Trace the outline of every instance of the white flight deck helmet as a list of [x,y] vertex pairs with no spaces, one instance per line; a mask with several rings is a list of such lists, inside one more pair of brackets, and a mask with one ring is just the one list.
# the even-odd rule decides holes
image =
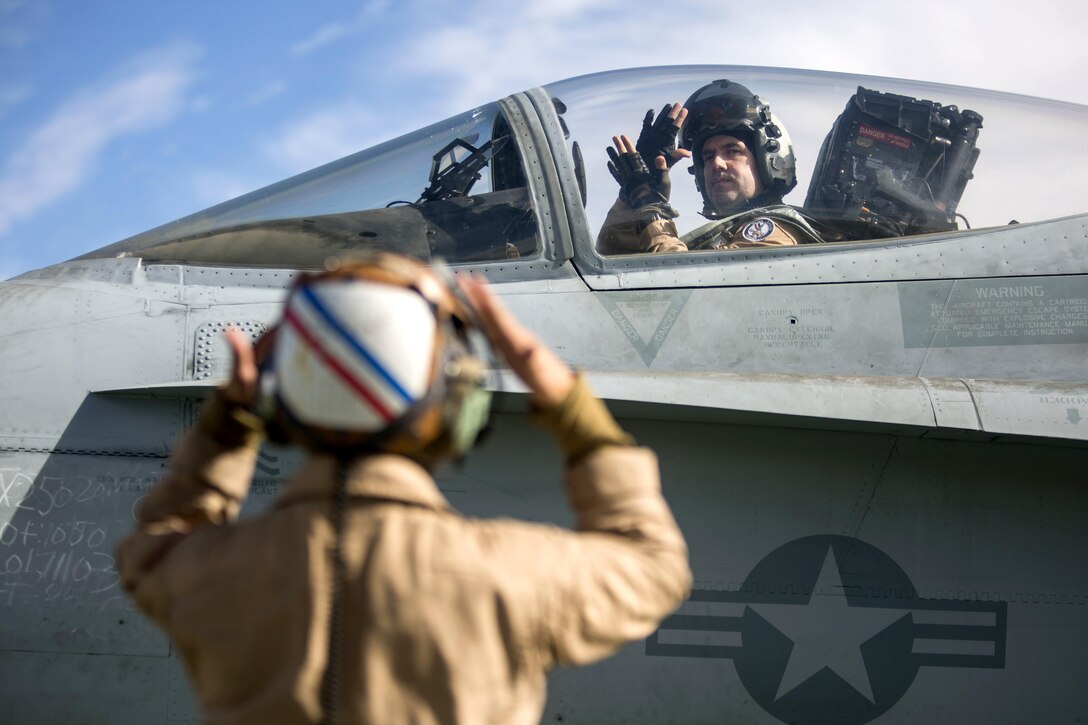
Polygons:
[[270,407],[272,433],[279,426],[281,436],[316,449],[343,455],[372,451],[397,452],[429,464],[466,453],[487,421],[490,395],[483,388],[486,368],[470,351],[468,332],[472,326],[470,310],[435,273],[414,260],[384,252],[341,265],[337,269],[299,279],[289,295],[282,320],[278,326],[271,359],[262,378],[262,389],[273,402]]
[[705,188],[703,173],[702,146],[708,138],[718,135],[730,135],[742,140],[753,154],[765,194],[777,202],[796,186],[796,161],[789,135],[785,127],[766,103],[741,84],[722,79],[714,81],[694,92],[685,103],[688,114],[680,132],[680,147],[692,151],[692,165],[689,169],[704,200],[704,216],[714,219],[719,216]]

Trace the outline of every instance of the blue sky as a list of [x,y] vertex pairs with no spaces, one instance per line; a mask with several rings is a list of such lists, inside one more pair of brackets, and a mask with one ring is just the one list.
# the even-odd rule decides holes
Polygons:
[[434,0],[229,3],[221,0],[0,0],[0,279],[78,255],[515,91],[576,75],[621,67],[691,63],[711,63],[799,67],[928,80],[1088,103],[1088,46],[1082,38],[1088,15],[1080,0],[1047,0],[1006,10],[989,0],[902,3],[838,2],[822,8],[808,0],[752,3],[682,0],[666,3],[605,0],[464,0],[456,3]]

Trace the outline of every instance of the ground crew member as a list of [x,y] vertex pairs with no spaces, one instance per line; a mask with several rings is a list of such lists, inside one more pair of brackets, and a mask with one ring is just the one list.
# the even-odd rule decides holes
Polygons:
[[[655,120],[653,112],[648,111],[637,143],[624,135],[613,137],[615,148],[609,148],[609,169],[622,188],[598,236],[597,250],[604,255],[643,252],[676,252],[707,249],[739,249],[789,245],[822,241],[819,235],[797,211],[782,202],[782,197],[796,186],[796,164],[787,130],[764,102],[740,84],[721,79],[697,90],[682,107],[678,102],[664,107]],[[673,221],[678,215],[669,204],[670,189],[669,168],[681,158],[692,158],[691,171],[704,202],[702,214],[712,221],[680,237]],[[681,138],[680,148],[675,147],[678,132]]]
[[[467,280],[460,300],[429,270],[400,256],[383,255],[296,283],[261,374],[248,341],[232,330],[233,370],[172,454],[166,473],[136,510],[137,530],[121,543],[118,558],[123,585],[139,605],[176,642],[207,723],[538,723],[545,704],[545,673],[556,665],[593,663],[630,641],[647,637],[686,595],[690,583],[685,544],[659,489],[657,463],[651,451],[635,447],[586,384],[501,306],[481,281]],[[487,412],[481,362],[469,351],[468,330],[474,318],[528,389],[534,417],[558,442],[567,459],[566,486],[578,530],[509,520],[473,520],[452,511],[430,475],[435,465],[471,446]],[[270,512],[238,521],[264,432],[306,447],[310,454]]]

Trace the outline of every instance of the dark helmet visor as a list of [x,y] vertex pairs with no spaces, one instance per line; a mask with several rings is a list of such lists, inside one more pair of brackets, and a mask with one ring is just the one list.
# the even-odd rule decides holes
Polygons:
[[706,138],[706,132],[712,129],[721,131],[742,127],[751,128],[761,120],[761,105],[758,99],[745,87],[729,81],[717,81],[699,90],[684,104],[688,111],[688,115],[681,133],[681,145],[691,151],[697,139]]

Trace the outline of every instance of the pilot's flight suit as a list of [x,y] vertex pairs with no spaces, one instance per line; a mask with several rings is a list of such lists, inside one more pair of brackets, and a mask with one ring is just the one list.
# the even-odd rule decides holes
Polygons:
[[617,201],[609,212],[596,242],[598,252],[603,255],[737,249],[785,246],[823,241],[804,218],[788,205],[776,204],[749,209],[705,224],[682,237],[671,220],[661,219],[643,223],[639,221],[640,213]]
[[[347,470],[342,552],[346,559],[340,656],[336,658],[340,695],[336,705],[341,723],[538,723],[545,701],[545,673],[558,663],[583,664],[603,658],[624,643],[646,637],[685,596],[691,581],[684,541],[660,492],[656,459],[651,451],[635,447],[580,378],[565,402],[535,417],[556,436],[567,457],[566,493],[576,516],[577,531],[511,520],[473,520],[453,512],[426,470],[405,457],[383,454],[354,459]],[[331,520],[337,463],[331,456],[312,456],[284,487],[273,509],[262,516],[236,521],[253,473],[260,433],[253,416],[227,405],[218,394],[179,444],[163,477],[137,508],[138,531],[121,543],[118,554],[122,581],[144,611],[169,633],[180,650],[206,723],[300,723],[320,720],[322,682],[327,662],[334,534]]]

